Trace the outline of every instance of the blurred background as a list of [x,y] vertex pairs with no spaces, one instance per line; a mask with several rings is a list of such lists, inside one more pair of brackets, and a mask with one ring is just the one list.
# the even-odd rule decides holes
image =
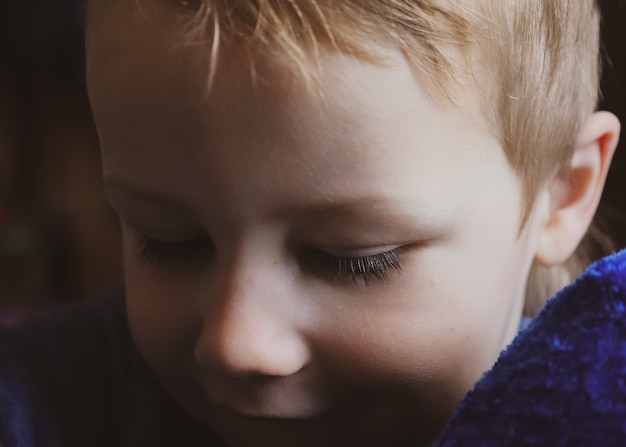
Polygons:
[[[97,137],[91,117],[84,83],[83,8],[81,0],[31,0],[9,2],[4,5],[0,21],[0,188],[0,319],[9,322],[23,314],[74,301],[87,300],[103,288],[122,282],[121,249],[116,218],[105,202],[101,189],[100,165]],[[613,111],[626,124],[626,0],[601,0],[605,18],[603,37],[605,47],[602,108]],[[617,248],[626,246],[626,149],[623,138],[610,174],[600,211],[601,227],[613,237]]]
[[116,218],[105,202],[101,189],[100,164],[97,138],[87,101],[84,77],[83,12],[81,0],[32,0],[5,2],[0,19],[0,143],[0,314],[5,320],[52,306],[91,297],[104,287],[121,283],[121,251]]

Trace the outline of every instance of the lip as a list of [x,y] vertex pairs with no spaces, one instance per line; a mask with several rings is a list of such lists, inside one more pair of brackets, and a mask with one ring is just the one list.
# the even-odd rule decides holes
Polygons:
[[341,419],[347,418],[353,415],[360,414],[373,406],[373,402],[369,401],[356,401],[349,404],[336,407],[310,415],[288,415],[255,413],[244,412],[219,403],[213,402],[213,406],[226,415],[245,421],[262,424],[283,425],[288,425],[292,426],[299,425],[305,425],[328,422]]
[[414,407],[409,406],[400,411],[394,402],[389,402],[380,396],[367,396],[310,416],[258,413],[250,414],[213,402],[206,402],[206,425],[231,445],[239,447],[245,446],[249,447],[272,446],[281,447],[298,445],[303,447],[360,445],[366,447],[385,445],[429,445],[439,428],[435,423],[434,429],[426,422],[418,417],[415,423],[409,415],[413,414]]
[[[269,414],[262,412],[252,414],[246,413],[215,403],[209,404],[211,408],[206,415],[207,425],[227,442],[236,447],[251,446],[258,447],[272,445],[278,447],[294,446],[311,447],[322,445],[332,446],[359,445],[367,446],[384,445],[380,436],[381,429],[380,406],[377,402],[370,400],[366,402],[352,401],[347,405],[336,407],[309,415],[295,414]],[[389,419],[385,416],[383,425],[388,425]]]
[[365,394],[355,389],[348,389],[326,380],[309,380],[303,376],[274,379],[270,378],[255,378],[255,380],[234,381],[226,377],[213,375],[205,378],[200,392],[205,404],[218,415],[243,422],[275,422],[294,423],[311,422],[330,419],[356,411],[375,400],[374,396]]

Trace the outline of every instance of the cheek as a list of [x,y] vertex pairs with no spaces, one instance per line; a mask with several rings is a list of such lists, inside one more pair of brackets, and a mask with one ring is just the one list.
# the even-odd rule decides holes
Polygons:
[[472,328],[452,326],[449,322],[431,321],[425,318],[408,315],[402,318],[379,316],[370,315],[367,324],[359,324],[360,318],[353,318],[343,325],[343,331],[330,335],[326,342],[333,347],[327,357],[321,359],[323,368],[333,374],[348,388],[357,389],[364,396],[375,396],[397,408],[403,408],[405,413],[426,415],[425,419],[436,426],[442,425],[462,398],[493,360],[479,345],[482,335]]
[[130,330],[138,350],[146,362],[161,380],[167,384],[178,378],[181,372],[192,370],[195,366],[193,350],[195,340],[201,328],[202,320],[201,313],[196,311],[192,301],[193,291],[183,283],[166,274],[161,274],[135,261],[126,259],[125,264],[126,278],[127,310]]
[[492,366],[505,342],[505,337],[510,327],[518,324],[519,285],[523,283],[524,274],[515,262],[505,262],[496,257],[492,262],[478,263],[475,256],[466,255],[464,250],[443,248],[429,252],[419,264],[409,265],[402,271],[402,278],[382,288],[380,299],[370,301],[352,297],[351,305],[333,309],[331,323],[324,323],[322,343],[326,350],[328,368],[336,368],[337,374],[362,382],[363,388],[378,389],[382,392],[419,393],[418,398],[437,406],[453,407],[483,373]]
[[389,298],[386,305],[354,305],[344,310],[335,309],[332,324],[324,323],[320,331],[325,336],[316,340],[324,356],[320,358],[326,369],[343,378],[349,378],[361,388],[386,396],[402,396],[427,407],[452,409],[483,372],[491,366],[497,354],[499,342],[498,325],[485,326],[482,320],[473,320],[455,298],[460,292],[444,286],[445,280],[424,286],[420,284],[405,284],[401,287],[390,287],[387,292]]

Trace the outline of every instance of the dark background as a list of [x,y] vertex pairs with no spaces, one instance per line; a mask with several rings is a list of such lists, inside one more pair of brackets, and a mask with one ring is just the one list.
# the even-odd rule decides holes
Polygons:
[[618,116],[623,125],[622,137],[611,168],[599,212],[599,218],[605,225],[615,242],[617,248],[626,247],[626,0],[600,0],[600,5],[603,12],[603,27],[604,65],[602,81],[602,98],[599,109],[610,110]]
[[83,13],[81,0],[19,0],[3,4],[0,20],[0,156],[0,306],[2,315],[14,315],[17,310],[27,312],[93,296],[103,287],[121,282],[121,253],[118,228],[114,214],[105,203],[101,188],[100,162],[97,139],[88,104],[84,79]]
[[[101,190],[98,144],[85,93],[82,0],[18,0],[4,4],[0,22],[0,313],[9,319],[19,315],[15,312],[28,312],[67,302],[88,298],[104,287],[121,282],[121,249],[115,216],[105,203]],[[626,124],[626,0],[604,0],[599,2],[604,12],[603,42],[605,50],[601,108],[613,111]],[[623,137],[608,179],[600,211],[601,222],[620,248],[626,246],[626,149]]]

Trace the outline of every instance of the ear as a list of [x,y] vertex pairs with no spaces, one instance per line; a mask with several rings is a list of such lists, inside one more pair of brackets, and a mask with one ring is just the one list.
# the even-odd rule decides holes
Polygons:
[[545,193],[549,194],[550,209],[541,229],[535,259],[538,264],[545,266],[552,266],[565,262],[571,255],[579,244],[590,225],[599,203],[612,158],[618,143],[620,131],[620,124],[616,116],[608,112],[598,112],[590,116],[583,127],[569,167],[557,176],[551,189]]

